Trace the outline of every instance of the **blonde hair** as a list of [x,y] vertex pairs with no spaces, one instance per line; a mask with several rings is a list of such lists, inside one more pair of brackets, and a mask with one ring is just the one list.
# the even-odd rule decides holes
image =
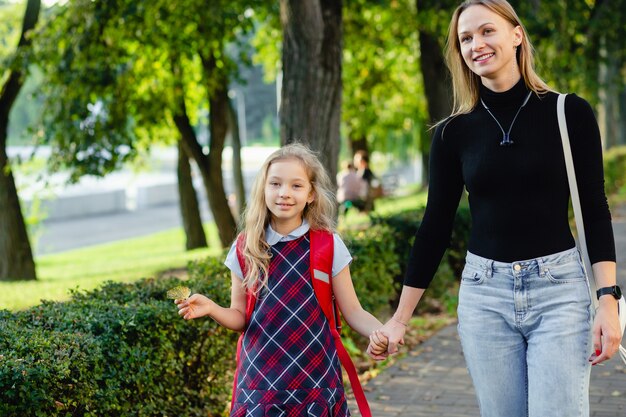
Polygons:
[[306,146],[299,143],[292,143],[281,148],[271,154],[263,164],[251,190],[251,199],[244,215],[243,233],[245,234],[245,245],[242,252],[245,262],[246,271],[243,282],[244,286],[249,289],[260,290],[263,286],[267,286],[269,265],[271,257],[270,247],[265,238],[265,230],[271,219],[271,214],[265,200],[265,189],[268,171],[273,162],[288,160],[296,160],[302,165],[310,182],[314,198],[312,202],[307,204],[302,213],[303,219],[307,220],[311,229],[319,230],[334,231],[336,202],[331,181],[324,167],[314,152]]
[[519,26],[523,34],[521,43],[517,48],[516,56],[521,75],[527,87],[538,95],[544,94],[549,91],[553,91],[536,73],[534,67],[534,51],[525,28],[512,6],[505,0],[466,0],[454,11],[449,27],[445,52],[446,62],[452,76],[454,102],[451,117],[472,111],[478,103],[481,80],[479,76],[470,70],[463,60],[458,35],[458,23],[461,13],[470,7],[476,5],[482,5],[503,18],[515,27]]

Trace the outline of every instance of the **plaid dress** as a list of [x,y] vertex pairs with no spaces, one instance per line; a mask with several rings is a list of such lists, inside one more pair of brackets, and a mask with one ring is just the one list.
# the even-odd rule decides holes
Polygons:
[[346,417],[350,415],[345,398],[338,355],[330,331],[328,322],[321,309],[314,293],[309,272],[309,233],[289,242],[279,242],[271,247],[272,255],[269,270],[268,288],[259,293],[255,308],[243,338],[235,401],[230,417]]

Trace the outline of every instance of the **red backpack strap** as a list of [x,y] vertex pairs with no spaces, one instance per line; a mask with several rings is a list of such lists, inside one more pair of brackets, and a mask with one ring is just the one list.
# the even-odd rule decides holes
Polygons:
[[[246,237],[244,233],[238,235],[236,243],[236,253],[237,257],[242,273],[243,278],[245,278],[247,271],[245,263],[245,259],[243,255],[245,244]],[[246,289],[246,314],[245,321],[246,327],[249,322],[256,303],[256,297],[254,292]]]
[[330,325],[331,331],[339,357],[341,363],[348,374],[351,385],[361,416],[366,417],[371,417],[372,415],[355,367],[341,340],[339,332],[341,328],[339,313],[332,290],[332,269],[334,249],[334,238],[331,232],[319,230],[310,230],[309,234],[310,240],[310,272],[314,291],[317,299]]
[[[236,246],[236,254],[242,273],[243,278],[245,278],[247,270],[246,271],[245,259],[243,255],[245,244],[246,235],[242,233],[237,237]],[[243,331],[238,340],[236,356],[237,367],[234,378],[231,402],[231,410],[233,409],[234,405],[236,391],[238,378],[243,337]],[[248,289],[246,291],[246,306],[244,332],[250,320],[251,316],[254,310],[256,302],[255,292]]]
[[332,268],[334,248],[334,239],[332,233],[321,230],[310,230],[309,236],[310,240],[310,273],[312,281],[312,285],[318,302],[332,329],[340,329],[340,319],[337,314],[335,306],[331,280],[332,276]]

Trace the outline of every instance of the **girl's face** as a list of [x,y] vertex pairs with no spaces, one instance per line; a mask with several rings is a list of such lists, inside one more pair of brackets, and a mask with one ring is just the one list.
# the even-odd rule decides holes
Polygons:
[[311,183],[303,166],[297,159],[288,159],[275,161],[269,166],[265,188],[265,202],[271,214],[271,223],[274,230],[283,235],[287,234],[301,225],[302,221],[302,213],[307,203],[311,203],[314,199],[314,195]]
[[458,20],[457,32],[462,56],[469,69],[480,77],[486,86],[492,88],[503,83],[513,85],[521,76],[516,60],[516,48],[522,42],[522,30],[520,26],[515,27],[498,14],[481,5],[472,5],[462,12]]

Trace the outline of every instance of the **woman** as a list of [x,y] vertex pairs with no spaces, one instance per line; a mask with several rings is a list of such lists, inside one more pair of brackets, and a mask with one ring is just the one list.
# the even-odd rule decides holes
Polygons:
[[[599,307],[593,320],[588,286],[568,223],[568,183],[556,112],[557,95],[534,72],[532,49],[528,36],[514,9],[505,0],[472,0],[463,2],[453,14],[448,35],[447,60],[453,77],[454,112],[437,126],[431,147],[430,186],[426,211],[414,243],[397,312],[380,331],[389,338],[388,354],[396,352],[412,313],[432,279],[450,239],[454,216],[464,187],[468,192],[473,224],[460,288],[458,314],[460,335],[466,362],[474,383],[482,416],[505,417],[588,416],[589,367],[607,360],[617,352],[620,337],[616,299],[612,295],[616,281],[615,249],[610,214],[604,191],[601,142],[597,123],[588,102],[575,95],[567,96],[565,108],[583,210],[590,257],[600,294]],[[368,349],[376,354],[375,345]]]

